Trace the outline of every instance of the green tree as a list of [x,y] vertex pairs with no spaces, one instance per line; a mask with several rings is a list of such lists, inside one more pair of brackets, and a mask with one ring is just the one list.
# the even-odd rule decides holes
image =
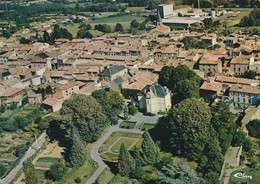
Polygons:
[[39,183],[39,179],[35,171],[35,169],[33,165],[29,160],[24,166],[25,179],[25,183],[28,184],[37,184]]
[[138,112],[138,108],[136,107],[135,102],[131,99],[130,105],[129,105],[128,109],[128,113],[131,115],[133,115],[137,113]]
[[102,107],[102,112],[106,115],[108,123],[112,124],[116,124],[118,120],[118,115],[122,112],[123,108],[124,99],[122,95],[121,94],[117,92],[107,88],[108,89],[102,89],[94,92],[92,95]]
[[80,29],[77,33],[77,38],[86,38],[90,39],[94,37],[93,36],[89,31],[84,28]]
[[152,139],[149,133],[148,132],[144,132],[143,137],[143,141],[141,146],[142,148],[142,150],[144,154],[146,161],[149,161],[147,162],[153,164],[156,163],[159,159],[159,149]]
[[155,2],[153,1],[155,0],[150,0],[147,8],[148,10],[152,10],[156,9],[157,6]]
[[43,35],[43,40],[45,43],[49,43],[51,40],[51,39],[49,34],[46,30]]
[[229,107],[226,103],[222,101],[211,107],[211,111],[212,115],[211,123],[214,129],[216,130],[217,136],[219,140],[220,146],[223,154],[225,154],[228,148],[231,144],[231,142],[236,131],[235,115],[231,112]]
[[209,108],[205,102],[201,99],[190,98],[192,99],[187,99],[173,106],[173,107],[169,113],[166,118],[166,126],[170,133],[169,138],[169,144],[173,152],[180,154],[185,157],[191,159],[199,159],[204,149],[206,144],[210,137],[215,136],[213,128],[212,129],[210,121],[211,119],[211,113]]
[[29,40],[24,37],[23,36],[20,40],[20,44],[29,44],[30,42],[30,40]]
[[245,133],[241,131],[236,131],[233,137],[233,139],[231,145],[234,146],[243,146],[243,148],[245,152],[249,152],[252,148],[252,143],[250,139],[246,137],[246,134]]
[[123,32],[124,30],[123,26],[121,25],[123,24],[117,23],[115,27],[115,32]]
[[86,149],[84,144],[82,140],[80,140],[80,139],[76,132],[74,130],[72,133],[72,137],[71,139],[72,143],[70,153],[70,163],[73,165],[82,165],[86,159],[86,153],[85,149]]
[[135,161],[129,153],[127,149],[123,143],[122,143],[120,148],[120,152],[118,160],[118,170],[120,175],[124,176],[128,176],[133,172],[135,168],[135,163],[136,165]]
[[164,184],[174,184],[178,183],[183,184],[189,183],[196,184],[203,184],[207,183],[204,180],[204,179],[197,177],[191,169],[187,166],[187,162],[183,159],[181,161],[177,163],[169,164],[168,165],[163,167],[159,173],[159,183]]
[[59,132],[61,132],[69,139],[71,137],[72,129],[78,132],[79,138],[84,141],[85,144],[95,141],[100,135],[107,124],[105,122],[105,117],[102,112],[102,108],[96,100],[96,99],[90,96],[80,95],[76,95],[65,101],[64,100],[63,106],[60,111],[60,115],[55,118],[59,122],[58,126]]
[[53,94],[53,91],[51,86],[49,84],[46,88],[46,93],[49,94]]
[[47,172],[46,170],[46,175],[47,179],[50,179],[54,181],[58,181],[62,179],[62,178],[66,172],[67,169],[66,169],[64,161],[59,161],[58,163],[54,163],[50,168]]
[[134,148],[131,155],[132,155],[132,156],[135,161],[137,166],[140,166],[144,164],[144,160],[141,155],[140,151],[135,145]]
[[255,79],[256,75],[256,71],[248,70],[250,71],[246,71],[243,75],[242,77],[250,79]]
[[178,101],[181,101],[188,98],[199,98],[199,87],[198,83],[194,80],[190,80],[186,79],[187,80],[183,80],[177,83],[176,88],[177,96],[174,97],[178,99]]
[[260,138],[260,120],[253,120],[249,122],[246,126],[249,132],[249,135],[253,137]]
[[130,24],[130,28],[133,29],[131,28],[138,29],[140,25],[140,24],[135,18],[134,20],[132,20]]
[[210,171],[210,172],[207,173],[204,177],[207,183],[210,184],[219,184],[220,183],[219,178],[219,174],[215,172]]
[[172,89],[171,79],[172,73],[175,68],[172,66],[164,66],[161,70],[159,76],[158,83],[163,86],[167,86],[170,89]]
[[7,169],[6,165],[1,162],[0,163],[0,177],[1,177],[6,173]]

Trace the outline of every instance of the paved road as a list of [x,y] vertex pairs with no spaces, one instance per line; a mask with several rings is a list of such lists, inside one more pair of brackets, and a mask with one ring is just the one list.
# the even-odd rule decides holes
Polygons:
[[[27,160],[29,158],[34,154],[35,154],[35,153],[37,149],[37,145],[36,141],[35,141],[22,158],[20,162],[14,169],[10,171],[8,175],[0,181],[1,184],[9,184],[15,177],[19,171],[19,170],[23,168],[23,162]],[[40,148],[46,140],[46,133],[43,133],[38,139],[38,148]]]
[[143,131],[142,131],[138,129],[124,129],[119,127],[120,125],[121,124],[116,124],[118,125],[111,126],[100,139],[96,141],[93,145],[90,155],[93,160],[97,162],[99,167],[95,172],[88,180],[85,184],[90,184],[94,183],[102,172],[107,166],[104,162],[102,158],[101,158],[99,153],[99,149],[103,144],[110,136],[113,132],[127,132],[132,133],[143,134]]

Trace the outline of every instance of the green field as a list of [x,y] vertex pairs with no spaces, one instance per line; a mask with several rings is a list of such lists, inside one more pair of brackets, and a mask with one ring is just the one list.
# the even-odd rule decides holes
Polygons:
[[[140,22],[144,21],[145,19],[145,17],[138,16],[132,15],[124,15],[109,17],[108,15],[105,17],[96,18],[93,20],[87,21],[86,24],[90,24],[92,26],[92,30],[90,30],[90,33],[95,37],[103,35],[104,33],[101,32],[96,30],[93,30],[95,25],[100,24],[107,24],[111,26],[113,31],[117,23],[121,23],[126,31],[128,29],[130,28],[130,22],[135,19]],[[61,25],[61,27],[66,28],[71,34],[72,32],[73,37],[77,37],[76,36],[79,29],[79,24],[77,23],[72,23],[74,24],[65,25]],[[141,32],[140,30],[139,32]],[[111,34],[113,34],[112,32]]]
[[132,15],[122,15],[120,16],[107,17],[101,18],[97,18],[94,20],[88,22],[91,23],[98,24],[103,23],[107,23],[105,24],[113,23],[113,24],[126,22],[130,23],[131,21],[135,19],[135,20],[139,21],[143,21],[146,19],[143,17]]
[[89,25],[95,26],[97,24],[107,24],[113,27],[111,28],[114,28],[117,23],[121,23],[123,25],[124,29],[129,29],[130,27],[130,22],[135,19],[136,20],[140,22],[144,21],[145,19],[145,17],[138,16],[132,15],[123,15],[121,16],[105,17],[101,18],[97,18],[88,22],[87,23],[91,24]]
[[[259,176],[260,171],[258,167],[258,169],[254,169],[250,168],[247,167],[247,168],[235,171],[232,173],[229,181],[229,184],[240,184],[244,183],[251,184],[259,184],[260,182],[260,174]],[[245,179],[240,178],[236,178],[234,175],[237,173],[244,173],[244,175],[249,176],[253,177],[251,178],[253,179],[247,178],[243,178]]]

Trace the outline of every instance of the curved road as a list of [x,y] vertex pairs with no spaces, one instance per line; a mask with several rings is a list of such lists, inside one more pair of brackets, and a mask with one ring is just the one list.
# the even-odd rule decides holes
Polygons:
[[119,124],[112,126],[105,132],[101,138],[94,143],[90,154],[92,159],[98,163],[99,167],[95,172],[87,181],[85,184],[90,184],[94,183],[102,172],[107,166],[104,162],[102,158],[101,158],[99,153],[99,149],[103,144],[110,136],[112,133],[117,132],[127,132],[132,133],[143,134],[143,131],[142,131],[138,129],[125,129],[118,127],[121,125]]
[[44,133],[39,137],[38,138],[38,146],[36,140],[32,145],[27,151],[20,161],[18,165],[12,170],[10,171],[6,177],[1,180],[0,181],[1,184],[8,184],[12,182],[12,181],[15,177],[19,171],[19,170],[23,168],[23,163],[29,158],[33,155],[34,155],[38,148],[39,149],[41,147],[46,140],[46,133]]

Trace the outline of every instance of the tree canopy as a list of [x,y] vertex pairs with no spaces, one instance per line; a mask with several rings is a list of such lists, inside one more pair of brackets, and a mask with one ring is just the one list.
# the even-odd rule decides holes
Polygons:
[[107,89],[102,89],[94,92],[92,95],[102,107],[102,112],[106,115],[107,119],[107,122],[111,124],[116,124],[118,119],[118,115],[120,114],[123,109],[124,98],[123,97],[121,94],[113,90],[106,88]]
[[176,67],[176,68],[172,66],[167,66],[163,67],[159,75],[158,83],[163,86],[167,86],[170,90],[171,89],[174,94],[173,99],[174,102],[177,103],[185,99],[195,97],[193,98],[198,98],[199,96],[199,88],[201,84],[202,79],[193,71],[186,66],[184,65],[180,65]]
[[253,120],[249,122],[246,126],[249,132],[249,135],[253,137],[260,138],[260,120]]
[[173,106],[172,110],[171,110],[166,118],[168,128],[170,132],[169,142],[171,147],[172,151],[182,155],[184,157],[196,160],[199,158],[204,149],[206,144],[206,140],[209,140],[210,137],[214,136],[210,121],[211,119],[211,113],[209,108],[205,102],[201,99],[189,98]]
[[129,153],[127,149],[123,143],[122,142],[120,149],[120,151],[118,161],[118,170],[120,175],[124,176],[128,176],[134,171],[135,167],[135,161]]
[[195,184],[203,184],[207,183],[201,178],[197,177],[193,171],[187,166],[187,164],[186,160],[182,159],[180,162],[176,163],[168,164],[167,166],[163,166],[160,172],[159,173],[159,183],[162,184],[188,184],[186,183]]
[[153,164],[156,163],[159,159],[159,149],[152,139],[149,133],[148,132],[144,132],[143,136],[142,149],[143,152],[145,157],[146,161],[149,161],[147,162]]
[[96,99],[90,96],[80,95],[76,95],[65,101],[64,102],[62,107],[60,111],[60,116],[56,118],[60,121],[60,125],[61,129],[65,130],[66,134],[70,137],[72,130],[73,129],[78,132],[80,139],[81,139],[86,143],[92,142],[96,140],[99,136],[107,124],[105,122],[105,117],[103,113],[102,112],[102,108],[98,102],[97,103]]
[[211,123],[214,129],[216,130],[217,136],[219,140],[220,146],[223,154],[225,154],[228,148],[231,144],[234,134],[237,128],[236,125],[235,120],[235,116],[234,114],[230,112],[230,108],[229,107],[226,103],[222,102],[220,102],[213,106],[212,105],[211,110],[212,116]]

